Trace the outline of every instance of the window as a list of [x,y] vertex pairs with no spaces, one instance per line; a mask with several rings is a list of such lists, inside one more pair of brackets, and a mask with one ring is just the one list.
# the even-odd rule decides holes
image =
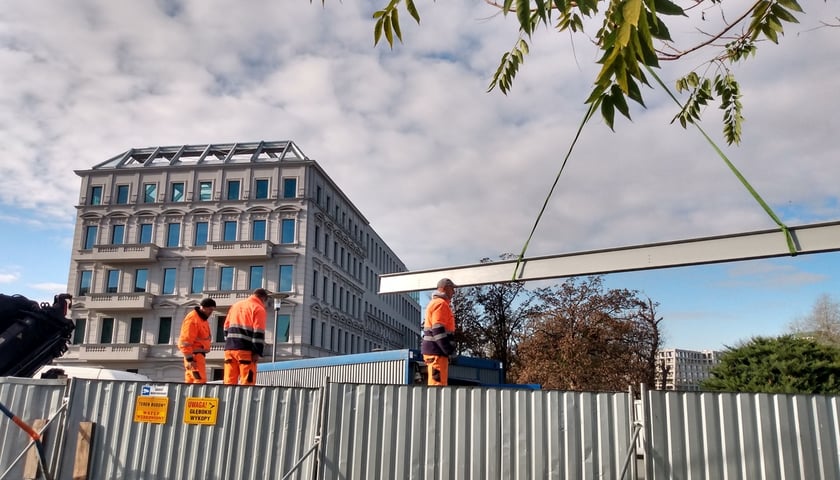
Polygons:
[[174,294],[175,290],[176,272],[176,268],[164,268],[163,277],[162,294],[167,295]]
[[227,193],[226,200],[238,200],[240,195],[239,191],[240,191],[240,180],[229,180],[227,183]]
[[129,338],[128,343],[132,344],[136,344],[141,343],[142,329],[143,317],[134,317],[130,319],[130,323]]
[[290,314],[278,314],[277,319],[277,323],[276,342],[288,342],[289,334],[290,318]]
[[144,268],[145,269],[137,269],[135,272],[135,279],[134,292],[139,293],[146,292],[147,288],[148,270]]
[[116,195],[116,204],[127,204],[129,195],[129,185],[118,185]]
[[263,286],[263,266],[250,266],[249,285],[249,290],[253,290],[259,288]]
[[321,204],[322,196],[322,188],[319,184],[317,187],[316,185],[316,202],[319,206]]
[[180,223],[167,223],[167,234],[166,247],[178,247],[180,239]]
[[296,179],[294,178],[284,178],[283,181],[283,198],[296,198],[297,194]]
[[212,182],[208,181],[203,181],[199,183],[199,201],[208,201],[212,200]]
[[150,183],[146,183],[148,184],[144,184],[144,203],[156,203],[156,184]]
[[256,241],[262,241],[266,239],[266,220],[254,220],[252,224],[252,231],[251,240]]
[[236,241],[236,231],[237,221],[225,221],[223,224],[223,241],[228,242]]
[[93,186],[90,190],[90,205],[101,205],[102,201],[102,186]]
[[[280,265],[279,270],[279,291],[284,292],[288,292],[292,291],[293,269],[293,265]],[[316,274],[317,277],[317,271]]]
[[124,239],[125,225],[113,225],[112,228],[111,244],[115,245],[124,244]]
[[[318,271],[313,269],[312,295],[314,297],[318,297],[317,291],[318,283]],[[282,277],[282,272],[281,275]]]
[[314,248],[317,250],[321,249],[320,248],[320,239],[319,241],[320,233],[320,227],[316,225],[315,228],[314,233]]
[[190,293],[201,293],[204,288],[205,267],[194,267],[192,270],[192,275],[191,288]]
[[92,271],[86,270],[80,272],[80,277],[78,291],[78,296],[85,296],[90,292],[92,276]]
[[159,344],[167,344],[170,342],[172,317],[160,317],[157,342]]
[[113,338],[113,334],[114,318],[103,318],[102,321],[100,336],[100,343],[107,344],[111,343]]
[[216,343],[220,343],[225,341],[224,330],[224,325],[226,316],[220,315],[216,315],[216,329],[214,338]]
[[195,225],[195,231],[194,246],[206,246],[208,237],[208,222],[197,222]]
[[171,184],[170,201],[175,202],[180,202],[184,201],[184,194],[185,184],[182,182],[174,182]]
[[73,337],[73,345],[79,345],[84,343],[85,332],[86,328],[86,318],[80,318],[75,320],[75,327]]
[[295,219],[283,219],[281,223],[281,243],[287,244],[294,243],[295,223]]
[[152,223],[143,223],[139,225],[138,240],[138,244],[148,244],[152,243]]
[[118,291],[119,281],[119,274],[120,274],[119,270],[107,270],[107,282],[106,293],[115,293]]
[[234,268],[229,266],[225,266],[220,268],[220,276],[219,291],[229,291],[233,290]]
[[315,345],[315,330],[317,325],[316,320],[315,318],[311,318],[310,323],[310,339],[309,341],[311,345]]
[[85,230],[85,238],[84,245],[83,249],[87,250],[91,250],[96,243],[97,231],[97,226],[87,226]]
[[255,192],[254,199],[267,199],[269,195],[269,179],[257,179],[255,182]]

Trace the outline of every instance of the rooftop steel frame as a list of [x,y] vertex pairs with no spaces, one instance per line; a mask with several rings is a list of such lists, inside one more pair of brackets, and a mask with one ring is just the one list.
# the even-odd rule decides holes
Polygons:
[[[446,276],[459,286],[466,286],[625,272],[791,256],[785,235],[780,229],[767,230],[675,241],[522,259],[518,268],[516,260],[381,275],[379,293],[397,293],[435,289],[438,280]],[[796,250],[795,255],[840,251],[840,222],[831,222],[788,227]]]
[[94,170],[103,169],[140,168],[145,167],[187,165],[245,163],[253,163],[289,160],[310,160],[293,141],[261,141],[260,142],[188,145],[139,148],[133,148],[93,167]]

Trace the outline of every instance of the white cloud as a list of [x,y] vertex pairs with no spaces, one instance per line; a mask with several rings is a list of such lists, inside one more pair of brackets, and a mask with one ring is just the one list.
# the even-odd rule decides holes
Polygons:
[[18,281],[21,275],[17,272],[0,272],[0,284],[10,284]]
[[[0,175],[16,179],[0,190],[1,204],[25,210],[28,218],[60,219],[71,227],[79,181],[71,170],[85,169],[132,147],[194,143],[292,139],[327,171],[411,269],[463,264],[521,249],[586,108],[583,102],[597,70],[595,51],[586,40],[539,29],[512,93],[484,93],[500,56],[516,40],[515,21],[501,17],[483,3],[441,2],[422,6],[422,26],[403,16],[404,45],[373,48],[371,11],[382,2],[329,3],[254,1],[245,6],[223,0],[174,2],[91,1],[70,5],[14,1],[0,14],[0,65],[0,142],[7,147]],[[774,225],[697,132],[669,123],[677,109],[662,91],[647,89],[648,111],[633,105],[633,122],[618,120],[614,134],[597,118],[585,129],[528,251],[532,256],[769,228]],[[735,69],[743,84],[746,121],[743,146],[724,150],[770,204],[796,213],[785,221],[811,221],[838,217],[836,178],[840,178],[836,137],[840,96],[834,94],[838,64],[824,60],[840,56],[836,33],[827,29],[795,35],[813,25],[791,26],[780,46],[761,45],[758,57]],[[710,106],[704,128],[719,140],[718,110]],[[670,83],[686,67],[667,64],[660,74]]]

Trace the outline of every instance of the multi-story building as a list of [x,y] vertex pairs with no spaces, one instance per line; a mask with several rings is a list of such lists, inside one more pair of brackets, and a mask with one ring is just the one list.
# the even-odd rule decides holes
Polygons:
[[305,156],[292,141],[194,145],[131,149],[78,174],[82,179],[68,285],[75,297],[71,317],[77,325],[70,351],[57,362],[75,366],[89,364],[141,373],[162,381],[182,381],[183,368],[177,342],[182,318],[205,297],[213,298],[218,306],[210,322],[214,342],[206,360],[213,379],[221,379],[223,364],[223,324],[228,307],[260,286],[274,293],[267,317],[266,360],[309,358],[382,350],[419,347],[420,308],[416,296],[405,294],[377,295],[378,274],[405,271],[405,266],[319,164]]
[[662,349],[657,353],[656,388],[662,390],[693,391],[698,391],[701,382],[709,377],[711,369],[719,363],[721,352],[710,350],[697,351],[677,349]]

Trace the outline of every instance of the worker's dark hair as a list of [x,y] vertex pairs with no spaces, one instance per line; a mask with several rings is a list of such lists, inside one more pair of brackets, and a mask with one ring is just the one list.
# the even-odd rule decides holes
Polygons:
[[215,301],[211,298],[205,298],[200,302],[200,306],[203,307],[215,307],[217,306]]
[[268,299],[270,295],[270,294],[266,289],[262,288],[257,288],[251,293],[254,295],[264,300]]

